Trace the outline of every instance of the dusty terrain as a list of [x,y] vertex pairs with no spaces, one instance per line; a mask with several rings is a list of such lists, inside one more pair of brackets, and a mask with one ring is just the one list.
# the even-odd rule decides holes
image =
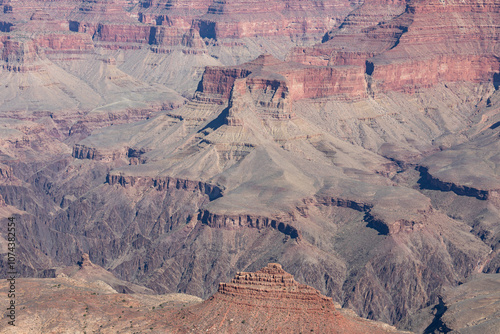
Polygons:
[[[56,278],[26,278],[18,279],[16,283],[17,296],[16,327],[11,326],[4,322],[0,326],[0,332],[5,333],[140,333],[163,333],[167,330],[166,321],[171,315],[177,313],[186,306],[195,305],[202,301],[198,297],[182,294],[155,295],[129,290],[130,293],[125,294],[113,289],[112,285],[119,280],[107,271],[85,259],[75,271],[70,268],[64,268],[74,272],[70,275],[58,274]],[[8,289],[7,284],[2,282],[0,290],[5,293]],[[6,294],[2,292],[2,303],[9,303]],[[134,289],[134,285],[122,281],[123,286]],[[101,273],[101,277],[95,277],[96,271]]]
[[[458,330],[472,326],[495,326],[490,317],[473,316],[465,325],[459,321],[465,300],[482,303],[472,296],[463,297],[485,273],[493,283],[500,271],[500,183],[498,163],[498,133],[500,121],[500,4],[497,0],[437,1],[431,0],[389,1],[276,1],[266,4],[256,1],[249,13],[248,4],[234,1],[3,1],[0,22],[0,249],[6,254],[6,217],[14,215],[17,221],[17,268],[23,277],[53,279],[59,274],[73,275],[82,254],[117,277],[107,284],[120,293],[185,293],[206,299],[216,293],[219,282],[228,282],[238,272],[252,272],[277,261],[302,284],[306,284],[362,316],[419,332]],[[112,279],[96,268],[95,278]],[[485,295],[496,285],[483,283]],[[8,261],[2,256],[0,266],[5,269]]]

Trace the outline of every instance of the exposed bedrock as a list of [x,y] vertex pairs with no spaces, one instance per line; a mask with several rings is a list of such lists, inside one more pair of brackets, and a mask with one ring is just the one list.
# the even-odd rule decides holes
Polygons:
[[[402,232],[408,233],[414,231],[420,231],[424,226],[426,219],[424,214],[419,217],[412,217],[417,219],[407,218],[409,219],[401,218],[392,220],[385,217],[381,217],[376,213],[372,212],[374,205],[373,203],[369,203],[341,198],[320,195],[310,199],[305,199],[302,201],[306,204],[304,207],[298,206],[297,209],[301,215],[308,217],[308,207],[315,206],[319,207],[324,206],[330,206],[350,209],[364,213],[363,219],[367,227],[375,229],[380,235],[393,235]],[[430,213],[433,211],[430,206],[426,211]]]
[[494,73],[499,68],[500,64],[497,57],[486,57],[482,55],[437,55],[433,57],[403,61],[387,62],[383,59],[379,60],[375,58],[366,62],[366,73],[370,75],[373,80],[371,86],[372,89],[380,92],[397,91],[411,93],[418,89],[422,88],[431,87],[440,82],[453,82],[458,81],[481,82],[492,82]]
[[[228,283],[220,283],[217,292],[219,296],[225,295],[225,297],[229,299],[240,296],[244,298],[260,297],[261,300],[277,300],[277,307],[284,307],[291,299],[299,303],[304,302],[311,302],[310,306],[319,308],[327,306],[334,310],[336,310],[332,302],[331,298],[321,295],[318,291],[306,285],[297,283],[294,279],[292,275],[284,271],[280,265],[276,263],[270,263],[265,267],[254,273],[246,272],[237,272],[235,277]],[[234,303],[244,302],[235,298]],[[283,300],[287,303],[282,304]],[[252,301],[248,300],[247,303]]]
[[481,2],[467,1],[462,3],[433,1],[383,2],[374,0],[365,2],[349,14],[341,25],[328,32],[323,39],[323,43],[310,47],[301,47],[293,49],[287,56],[288,60],[308,65],[323,66],[341,66],[348,65],[365,68],[367,76],[367,88],[370,95],[392,91],[413,93],[422,88],[433,86],[440,82],[494,82],[500,65],[498,57],[498,24],[499,20],[498,3],[494,1]]
[[235,67],[207,67],[198,87],[198,92],[202,92],[206,95],[213,96],[223,99],[228,99],[232,88],[236,79],[246,78],[246,84],[250,90],[262,88],[268,82],[283,86],[289,91],[291,100],[310,98],[319,98],[333,96],[345,99],[355,99],[366,97],[366,86],[364,68],[351,66],[347,67],[307,66],[301,64],[282,62],[269,55],[263,55],[252,61]]
[[320,36],[326,31],[339,24],[341,20],[351,9],[354,4],[348,2],[330,1],[324,1],[320,3],[310,2],[305,3],[272,1],[264,3],[257,1],[246,2],[230,1],[223,2],[213,1],[190,1],[189,4],[184,2],[151,1],[142,1],[138,14],[140,22],[152,24],[159,26],[176,26],[184,29],[195,28],[202,38],[217,39],[232,39],[259,36],[267,37],[276,36]]
[[[109,166],[97,161],[87,160],[75,160],[43,168],[31,182],[33,190],[4,187],[0,189],[9,204],[37,215],[20,218],[20,254],[39,256],[36,260],[29,258],[29,267],[22,269],[23,275],[40,275],[45,270],[62,264],[69,265],[79,260],[82,252],[88,252],[92,261],[110,270],[122,279],[143,284],[159,292],[181,291],[207,297],[213,293],[219,281],[227,281],[237,271],[255,269],[272,260],[286,264],[300,281],[312,285],[338,302],[346,303],[365,316],[395,322],[424,303],[434,300],[443,284],[454,284],[468,274],[484,251],[474,240],[459,238],[453,242],[449,234],[443,241],[448,246],[443,249],[439,240],[426,229],[405,233],[370,236],[370,244],[364,243],[371,254],[365,259],[344,254],[340,256],[329,248],[340,242],[316,243],[311,238],[311,232],[302,237],[297,224],[284,217],[268,217],[261,215],[216,215],[202,209],[210,200],[209,195],[215,191],[196,182],[168,181],[162,186],[161,180],[135,181],[134,185],[119,186],[119,176],[110,184],[104,184]],[[366,233],[363,211],[369,209],[369,204],[349,200],[321,198],[319,207],[331,207],[336,210],[348,210],[345,217],[356,217],[349,212],[359,213],[360,225],[353,237]],[[316,224],[321,220],[333,230],[338,229],[334,214],[320,219],[309,211],[309,218],[300,217],[300,224]],[[374,239],[388,241],[392,246],[373,246]],[[56,204],[59,208],[55,217],[49,213]],[[440,218],[435,221],[444,226],[451,222]],[[40,202],[48,194],[55,200]],[[459,232],[451,223],[451,229],[446,234]],[[30,169],[26,167],[17,171],[30,174]],[[262,228],[251,228],[252,223],[257,226],[257,219]],[[469,245],[477,250],[464,249],[462,245]],[[409,244],[411,248],[404,250],[400,247]],[[356,265],[345,263],[357,259]],[[70,184],[62,180],[69,178],[73,180]],[[323,232],[313,238],[320,240]],[[411,261],[403,260],[409,253]],[[356,222],[348,219],[347,226]],[[349,250],[356,244],[350,243]]]
[[233,87],[234,82],[236,79],[243,78],[247,77],[251,72],[249,70],[237,68],[233,69],[229,68],[213,67],[207,67],[204,72],[202,80],[199,83],[197,91],[204,94],[209,95],[214,95],[219,98],[223,100],[227,100]]
[[97,40],[117,42],[140,43],[147,43],[149,35],[150,26],[141,24],[131,18],[123,1],[106,1],[84,0],[79,3],[79,6],[69,13],[69,29],[72,31],[87,33]]
[[439,302],[434,305],[424,308],[408,319],[404,327],[417,333],[462,333],[466,334],[483,333],[493,333],[497,332],[500,324],[500,320],[496,315],[499,310],[499,306],[500,294],[498,288],[500,281],[500,275],[496,274],[478,274],[473,276],[465,283],[451,289],[447,289],[439,299]]
[[124,187],[132,187],[136,186],[141,187],[147,187],[154,188],[160,191],[172,189],[180,189],[188,191],[199,191],[203,194],[206,194],[210,200],[214,200],[222,196],[223,191],[220,187],[203,182],[177,178],[173,177],[151,177],[131,176],[111,174],[106,175],[106,182],[111,185],[119,184]]
[[[328,12],[325,21],[319,15],[307,20],[281,7],[284,3],[255,1],[256,10],[283,13],[275,22],[267,17],[253,19],[247,3],[227,2],[146,0],[133,9],[124,1],[82,1],[66,14],[71,31],[46,33],[24,40],[5,37],[22,29],[21,25],[1,25],[2,64],[20,72],[4,76],[29,74],[21,66],[37,66],[44,56],[54,64],[42,75],[56,73],[63,79],[49,81],[45,90],[20,89],[5,81],[21,93],[32,92],[18,110],[30,110],[39,106],[43,122],[21,123],[1,120],[0,214],[14,213],[19,220],[19,271],[26,276],[51,276],[55,267],[73,264],[86,252],[92,261],[128,281],[142,284],[158,292],[186,292],[208,298],[222,281],[229,281],[236,272],[258,270],[269,262],[279,262],[302,283],[306,283],[366,317],[396,323],[422,307],[436,302],[444,288],[456,286],[478,270],[498,271],[498,257],[489,256],[498,224],[498,206],[491,191],[444,180],[425,171],[420,184],[448,191],[445,196],[457,195],[485,205],[484,211],[461,219],[430,200],[429,190],[417,190],[418,173],[407,167],[438,146],[433,141],[467,141],[469,127],[484,115],[484,131],[498,131],[494,91],[498,85],[498,2],[432,2],[372,1],[341,4],[343,16],[354,9],[341,27],[330,1],[286,2],[296,12]],[[186,77],[198,78],[206,64],[237,63],[254,55],[230,53],[247,42],[236,39],[258,33],[264,35],[319,34],[320,26],[336,27],[319,46],[293,50],[285,62],[266,54],[241,66],[207,66],[194,99],[182,108],[161,112],[184,102],[162,86],[173,67],[188,65],[197,70],[180,70],[179,81]],[[85,110],[76,123],[74,114],[55,115],[32,98],[53,94],[52,100],[72,110]],[[148,44],[160,47],[181,44],[183,52],[161,55],[150,52]],[[48,142],[42,129],[53,122],[65,122],[51,133],[61,146]],[[187,48],[221,49],[222,58],[210,57]],[[46,26],[58,26],[40,12],[29,21],[46,21]],[[237,284],[223,289],[228,295],[246,292]],[[111,126],[78,143],[73,143],[100,127]],[[399,166],[383,157],[393,155],[402,160]],[[154,116],[130,127],[121,124]],[[94,45],[123,50],[92,50]],[[41,136],[29,135],[22,129],[29,127]],[[462,23],[451,28],[450,16]],[[90,52],[101,52],[105,55],[97,60]],[[8,4],[20,10],[19,1]],[[5,94],[5,107],[12,95]],[[498,149],[491,149],[493,162]],[[3,256],[0,267],[8,266]],[[276,42],[274,48],[287,48]]]
[[12,175],[12,169],[10,166],[2,164],[0,164],[0,179],[5,180],[10,179]]
[[80,54],[92,52],[94,48],[91,37],[86,34],[75,33],[69,32],[68,25],[65,21],[52,19],[49,14],[43,11],[36,11],[28,21],[22,22],[17,25],[7,34],[3,35],[0,39],[1,60],[5,62],[3,68],[7,70],[16,72],[39,71],[44,67],[38,62],[44,58],[46,54],[58,53],[63,54],[67,53],[74,54]]
[[211,213],[207,210],[204,210],[199,213],[198,218],[202,223],[214,228],[220,228],[231,229],[243,227],[247,227],[259,229],[268,228],[275,229],[286,235],[292,237],[290,238],[300,240],[301,236],[299,232],[294,226],[287,222],[280,221],[280,217],[273,218],[255,215],[242,215],[220,214]]
[[[410,92],[419,87],[428,87],[440,82],[466,81],[475,82],[492,82],[494,73],[499,69],[498,50],[496,44],[500,38],[498,31],[498,20],[500,16],[497,1],[491,1],[481,2],[480,6],[476,1],[467,1],[459,3],[449,2],[444,5],[438,1],[431,0],[427,1],[409,1],[404,14],[393,19],[394,22],[405,22],[405,31],[391,48],[370,60],[373,72],[372,76],[381,91],[400,90]],[[382,30],[389,28],[390,24],[380,24]]]
[[118,24],[113,24],[99,23],[99,24],[94,35],[94,41],[122,43],[144,43],[144,44],[149,42],[151,27],[146,25]]
[[76,144],[73,148],[72,157],[79,159],[85,159],[103,161],[113,161],[128,157],[128,148],[124,148],[119,150],[112,150],[109,152],[105,152],[102,150],[98,150],[95,148],[88,147],[84,145]]
[[[262,37],[266,38],[281,37],[289,38],[318,39],[326,31],[338,25],[355,4],[337,1],[323,1],[319,4],[313,3],[301,4],[276,1],[265,6],[260,2],[256,1],[242,5],[238,2],[190,1],[189,5],[185,2],[151,1],[142,1],[138,4],[121,1],[81,1],[63,15],[68,18],[70,30],[90,34],[101,47],[128,49],[140,48],[142,43],[161,47],[184,46],[205,49],[204,39],[221,40]],[[14,4],[13,8],[21,8],[19,4]],[[7,24],[4,29],[10,29]]]
[[206,99],[209,98],[220,103],[228,99],[235,80],[245,78],[246,84],[250,90],[259,88],[259,84],[272,81],[285,87],[289,91],[291,100],[331,97],[344,100],[357,100],[377,93],[385,93],[393,91],[409,93],[413,93],[420,89],[432,87],[441,82],[447,82],[466,81],[479,83],[486,82],[492,82],[494,73],[500,65],[497,58],[473,55],[467,56],[453,55],[430,56],[425,58],[393,62],[388,62],[383,59],[362,57],[347,66],[305,65],[296,63],[272,60],[267,56],[262,56],[251,62],[234,67],[207,67],[198,86],[198,94]]
[[[437,302],[442,286],[456,286],[463,277],[467,277],[473,273],[475,263],[484,253],[484,248],[479,254],[470,248],[465,252],[456,244],[456,240],[441,240],[433,238],[428,238],[428,232],[411,234],[402,240],[398,238],[391,241],[396,243],[404,241],[405,245],[401,248],[397,245],[392,251],[380,256],[375,255],[366,266],[356,283],[347,281],[345,288],[353,287],[347,304],[356,309],[362,309],[361,314],[368,317],[372,314],[383,314],[383,318],[390,322],[397,322],[419,309],[430,302]],[[409,247],[414,250],[403,255],[404,247]],[[439,245],[442,241],[449,249],[444,251]],[[386,309],[386,305],[391,305],[390,309]],[[383,291],[389,288],[391,292]],[[406,262],[403,266],[400,261]],[[402,252],[398,255],[398,249]],[[450,256],[453,261],[449,262]]]
[[465,196],[474,197],[481,200],[487,200],[490,196],[490,190],[483,190],[472,187],[467,186],[444,181],[434,177],[430,174],[428,168],[421,166],[417,168],[420,173],[421,177],[419,181],[418,181],[422,189],[428,189],[444,191],[451,191],[460,196]]

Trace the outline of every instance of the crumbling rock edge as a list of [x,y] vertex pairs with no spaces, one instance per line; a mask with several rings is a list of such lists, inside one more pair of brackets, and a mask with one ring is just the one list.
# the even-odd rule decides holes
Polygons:
[[422,189],[440,190],[441,191],[447,192],[451,191],[460,196],[474,197],[480,200],[488,200],[491,195],[492,190],[483,190],[454,183],[441,180],[435,177],[430,173],[428,168],[423,166],[418,166],[417,169],[420,173],[421,177],[418,182]]

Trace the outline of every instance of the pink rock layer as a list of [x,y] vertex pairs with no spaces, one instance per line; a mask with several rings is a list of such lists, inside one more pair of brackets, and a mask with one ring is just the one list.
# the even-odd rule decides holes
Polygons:
[[279,92],[287,92],[292,101],[307,98],[319,98],[331,96],[344,97],[350,99],[366,97],[365,69],[361,67],[349,66],[332,67],[328,66],[307,66],[296,63],[282,62],[268,55],[264,55],[251,62],[233,67],[207,67],[197,90],[207,96],[212,96],[224,100],[228,99],[236,79],[246,78],[246,85],[249,91],[260,90],[268,86]]

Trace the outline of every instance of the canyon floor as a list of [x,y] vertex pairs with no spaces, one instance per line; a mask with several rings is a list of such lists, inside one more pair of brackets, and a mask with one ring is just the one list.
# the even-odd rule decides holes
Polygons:
[[[260,272],[275,262],[294,277],[292,287],[305,284],[332,303],[311,325],[314,332],[328,332],[325,322],[350,334],[365,326],[422,333],[498,333],[500,256],[500,25],[499,0],[469,0],[347,1],[343,0],[247,2],[141,0],[137,1],[6,1],[0,2],[0,167],[0,273],[4,278],[9,267],[8,217],[16,217],[16,266],[22,298],[18,321],[30,332],[59,332],[68,325],[76,331],[146,332],[150,328],[188,333],[193,323],[231,333],[286,327],[294,317],[280,312],[268,327],[260,321],[265,303],[232,315],[233,325],[206,313],[231,309],[228,303],[249,303],[247,294],[232,293],[229,302],[219,283],[231,284],[243,272]],[[59,311],[60,324],[45,310],[48,305]],[[296,319],[304,319],[303,309],[296,311]],[[354,321],[350,331],[343,321]]]

